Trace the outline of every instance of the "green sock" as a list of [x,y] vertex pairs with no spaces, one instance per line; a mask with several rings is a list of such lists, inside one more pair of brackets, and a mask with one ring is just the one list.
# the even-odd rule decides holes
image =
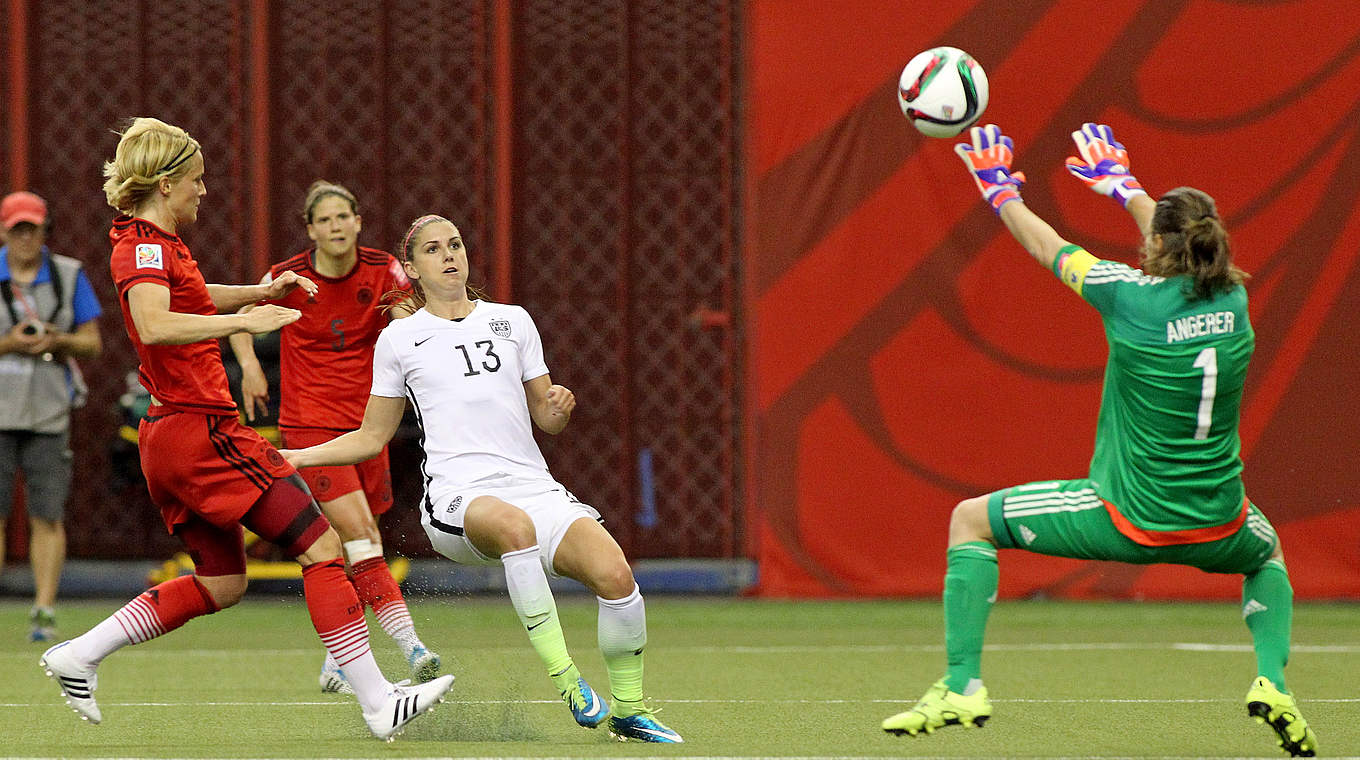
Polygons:
[[531,645],[538,654],[546,667],[553,682],[559,691],[564,691],[574,685],[579,674],[568,651],[555,608],[552,615],[528,632]]
[[1243,616],[1252,636],[1258,664],[1258,674],[1271,680],[1279,691],[1287,693],[1284,676],[1284,669],[1288,660],[1290,645],[1293,594],[1286,567],[1281,560],[1270,560],[1255,572],[1245,576],[1243,586]]
[[506,574],[507,588],[512,604],[526,631],[531,644],[542,660],[553,682],[560,692],[572,686],[579,676],[567,649],[554,600],[540,561],[539,548],[534,546],[527,549],[502,554],[501,561]]
[[986,623],[998,586],[999,573],[996,548],[988,542],[968,542],[948,548],[944,595],[945,634],[948,665],[946,680],[949,690],[963,694],[971,679],[980,678],[982,646]]

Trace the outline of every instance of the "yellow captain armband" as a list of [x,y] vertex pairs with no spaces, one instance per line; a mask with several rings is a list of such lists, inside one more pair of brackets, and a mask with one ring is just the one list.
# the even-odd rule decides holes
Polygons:
[[1082,290],[1087,272],[1100,260],[1077,245],[1069,245],[1060,249],[1054,261],[1054,271],[1063,283],[1080,295]]

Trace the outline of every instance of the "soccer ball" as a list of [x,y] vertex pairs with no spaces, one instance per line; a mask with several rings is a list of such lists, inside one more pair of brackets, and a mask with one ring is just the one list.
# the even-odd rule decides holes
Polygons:
[[919,53],[908,62],[900,75],[897,95],[900,109],[917,130],[930,137],[953,137],[979,121],[988,104],[989,88],[986,73],[974,58],[958,48],[941,46]]

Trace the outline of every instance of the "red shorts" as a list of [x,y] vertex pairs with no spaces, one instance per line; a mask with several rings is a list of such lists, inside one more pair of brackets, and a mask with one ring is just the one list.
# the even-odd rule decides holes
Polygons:
[[173,533],[176,525],[187,522],[192,514],[222,528],[230,528],[255,504],[275,480],[288,477],[296,472],[270,444],[236,417],[177,412],[155,416],[159,410],[154,408],[139,425],[139,444],[141,464],[152,500],[160,509],[167,528]]
[[[328,502],[350,493],[363,490],[372,515],[381,515],[390,509],[393,503],[388,451],[386,446],[376,457],[354,465],[309,467],[298,470],[317,502]],[[285,448],[298,449],[318,445],[336,438],[343,433],[327,429],[282,427],[279,432]]]
[[224,527],[216,525],[195,514],[175,526],[174,532],[186,546],[195,567],[195,574],[202,576],[240,575],[247,571],[243,537],[243,525],[261,538],[280,546],[289,556],[301,556],[329,529],[329,525],[298,475],[294,474],[284,479],[275,480],[269,489],[241,519],[241,523]]

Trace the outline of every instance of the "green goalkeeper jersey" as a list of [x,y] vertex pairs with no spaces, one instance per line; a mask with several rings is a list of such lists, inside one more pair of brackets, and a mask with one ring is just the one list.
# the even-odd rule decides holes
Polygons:
[[1113,504],[1130,523],[1146,531],[1183,531],[1227,524],[1242,514],[1244,500],[1238,426],[1243,387],[1255,337],[1248,318],[1246,289],[1240,285],[1205,300],[1188,296],[1192,283],[1190,276],[1156,277],[1117,262],[1100,260],[1076,245],[1064,247],[1054,261],[1053,272],[1101,313],[1109,349],[1090,476],[1100,497]]

